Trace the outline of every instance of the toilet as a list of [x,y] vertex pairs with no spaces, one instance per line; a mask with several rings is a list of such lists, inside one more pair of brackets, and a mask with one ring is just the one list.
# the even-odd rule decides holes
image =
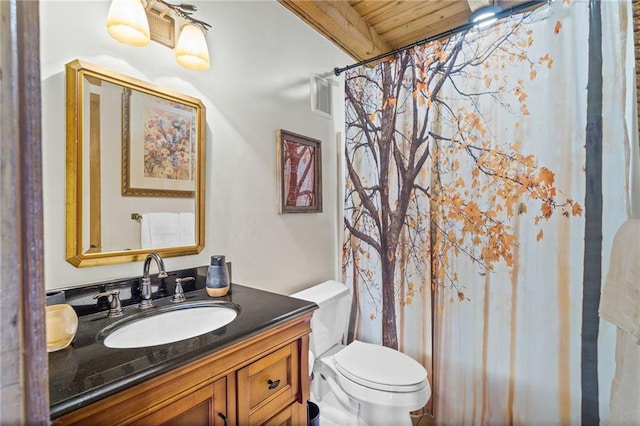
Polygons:
[[311,322],[309,369],[312,373],[311,388],[311,399],[320,406],[321,425],[341,424],[363,425],[412,425],[410,412],[422,408],[430,398],[431,392],[426,369],[414,359],[398,351],[385,347],[356,340],[345,346],[342,342],[350,309],[351,296],[349,290],[345,285],[335,281],[327,281],[290,296],[316,303],[320,308],[314,312]]

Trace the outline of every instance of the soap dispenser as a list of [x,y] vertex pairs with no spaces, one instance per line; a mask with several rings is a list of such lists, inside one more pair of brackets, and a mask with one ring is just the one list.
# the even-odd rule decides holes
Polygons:
[[207,294],[211,297],[218,297],[225,296],[229,290],[230,284],[229,274],[224,255],[215,255],[211,257],[211,261],[207,271],[206,282],[206,288]]

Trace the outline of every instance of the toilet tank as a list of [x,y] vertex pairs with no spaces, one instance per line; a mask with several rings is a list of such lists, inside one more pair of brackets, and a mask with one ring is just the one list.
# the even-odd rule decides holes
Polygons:
[[343,284],[336,281],[327,281],[291,295],[293,297],[314,302],[320,307],[313,314],[311,322],[310,349],[313,354],[317,357],[335,345],[340,343],[348,325],[348,318],[350,311],[350,307],[351,297],[349,289]]

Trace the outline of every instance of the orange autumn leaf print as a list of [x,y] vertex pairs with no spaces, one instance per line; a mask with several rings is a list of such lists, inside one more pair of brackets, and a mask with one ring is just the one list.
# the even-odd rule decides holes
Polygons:
[[559,21],[557,21],[554,28],[554,34],[558,35],[562,27],[562,23]]
[[580,216],[582,213],[582,207],[578,204],[574,202],[572,208],[572,214],[575,216]]
[[552,186],[554,182],[555,178],[555,174],[552,171],[545,167],[542,167],[539,174],[541,182],[548,186]]

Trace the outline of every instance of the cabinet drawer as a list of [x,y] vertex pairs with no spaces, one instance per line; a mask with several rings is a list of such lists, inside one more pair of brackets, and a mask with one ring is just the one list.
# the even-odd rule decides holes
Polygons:
[[276,413],[297,400],[299,387],[299,364],[298,345],[294,342],[258,360],[238,371],[238,397],[239,407],[248,407],[248,412],[239,413],[239,423],[244,424],[243,420],[249,424],[261,424]]
[[260,425],[263,426],[294,426],[307,425],[308,422],[307,417],[307,405],[296,402],[286,407],[278,413]]

